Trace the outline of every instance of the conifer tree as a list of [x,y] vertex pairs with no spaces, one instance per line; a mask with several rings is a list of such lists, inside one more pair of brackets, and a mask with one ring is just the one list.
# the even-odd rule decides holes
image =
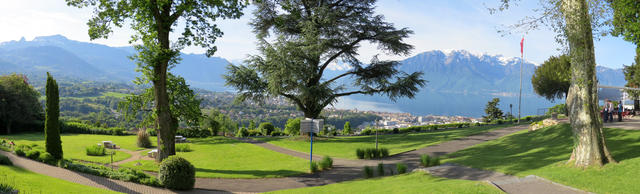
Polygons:
[[53,78],[49,73],[47,73],[46,92],[46,106],[45,113],[46,111],[45,122],[45,142],[46,151],[51,154],[54,158],[58,159],[62,159],[63,155],[60,136],[59,111],[59,94],[57,82]]

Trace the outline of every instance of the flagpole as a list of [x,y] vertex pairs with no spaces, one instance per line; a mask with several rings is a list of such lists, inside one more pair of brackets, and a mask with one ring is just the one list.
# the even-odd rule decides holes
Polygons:
[[517,119],[518,124],[520,124],[521,112],[521,104],[522,86],[522,76],[523,58],[523,45],[524,37],[523,35],[521,42],[521,57],[520,74],[520,85],[518,103],[518,121]]

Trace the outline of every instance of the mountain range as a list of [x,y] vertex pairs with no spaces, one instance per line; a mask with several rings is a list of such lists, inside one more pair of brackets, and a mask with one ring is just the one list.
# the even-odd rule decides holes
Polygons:
[[[520,83],[520,68],[521,62],[519,58],[510,58],[499,55],[476,54],[463,50],[441,51],[435,50],[421,53],[400,61],[399,69],[408,73],[422,71],[428,83],[418,94],[415,99],[400,99],[394,102],[380,96],[351,96],[344,99],[348,104],[340,103],[335,106],[342,108],[378,109],[391,110],[420,114],[480,116],[488,99],[495,97],[503,98],[502,109],[508,111],[508,104],[515,104]],[[57,77],[96,81],[124,82],[128,83],[141,73],[135,72],[136,64],[128,58],[136,53],[132,47],[113,47],[92,43],[71,40],[59,35],[37,37],[31,41],[21,40],[0,43],[0,74],[15,72],[25,73],[30,76],[40,76],[50,72]],[[202,54],[184,54],[180,55],[181,61],[170,71],[185,78],[192,87],[215,91],[232,91],[232,88],[225,87],[223,76],[226,72],[226,66],[232,61],[218,57],[207,57]],[[539,109],[551,106],[553,104],[534,94],[530,80],[537,64],[525,61],[522,65],[523,69],[522,93],[524,97],[523,110],[525,114],[536,114]],[[621,69],[613,69],[597,65],[597,76],[601,85],[623,86],[626,82]],[[348,65],[334,64],[325,75],[336,75],[348,70]]]

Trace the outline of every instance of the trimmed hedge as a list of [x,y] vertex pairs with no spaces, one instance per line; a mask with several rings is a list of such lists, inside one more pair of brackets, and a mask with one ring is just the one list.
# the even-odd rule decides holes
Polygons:
[[0,165],[3,165],[12,166],[13,164],[10,159],[6,156],[2,155],[0,155]]
[[189,162],[185,159],[175,155],[167,158],[160,164],[158,176],[159,182],[167,188],[171,189],[184,190],[188,190],[193,189],[195,182],[195,167]]
[[377,159],[387,157],[389,156],[389,152],[387,148],[381,148],[377,149],[373,148],[360,148],[356,149],[356,155],[358,159]]
[[89,156],[102,156],[106,155],[106,151],[104,147],[102,146],[95,145],[91,145],[91,146],[86,147],[86,154]]
[[40,155],[40,151],[38,150],[31,150],[26,152],[26,157],[31,159],[34,160],[38,160],[38,159]]
[[115,135],[127,135],[127,134],[124,128],[113,127],[111,128],[96,127],[88,125],[83,123],[75,122],[61,122],[61,133],[69,133],[90,134],[94,134]]
[[86,165],[82,164],[74,163],[68,160],[61,160],[58,162],[58,166],[67,169],[78,172],[80,172],[108,178],[113,179],[142,184],[157,187],[162,186],[159,182],[157,178],[149,175],[140,170],[131,169],[127,168],[120,168],[117,170],[113,170],[104,166],[98,165]]

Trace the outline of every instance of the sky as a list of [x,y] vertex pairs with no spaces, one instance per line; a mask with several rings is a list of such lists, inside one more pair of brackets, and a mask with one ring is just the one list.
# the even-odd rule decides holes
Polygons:
[[[414,45],[415,49],[407,56],[392,56],[378,50],[376,45],[363,44],[359,51],[359,59],[366,62],[378,53],[382,59],[403,59],[424,52],[434,50],[467,50],[471,53],[520,57],[520,40],[524,35],[524,60],[539,64],[550,56],[559,54],[559,46],[555,41],[553,32],[546,28],[530,31],[525,34],[519,33],[503,34],[498,32],[503,26],[514,24],[525,16],[535,16],[533,9],[539,8],[538,1],[525,1],[505,11],[490,15],[488,7],[498,7],[500,0],[381,0],[376,4],[376,13],[384,15],[387,21],[392,23],[398,28],[408,28],[414,31],[413,35],[406,39],[407,43]],[[5,1],[0,9],[0,42],[18,40],[23,37],[28,41],[36,37],[60,34],[70,39],[114,46],[128,46],[130,37],[134,32],[127,27],[115,29],[108,39],[89,40],[86,23],[92,15],[92,8],[81,9],[67,6],[64,0],[20,0],[18,1]],[[256,49],[256,39],[248,24],[252,17],[253,8],[251,6],[244,10],[245,15],[238,20],[224,20],[216,23],[225,34],[215,42],[218,48],[214,56],[222,57],[231,61],[241,61],[249,55],[259,54]],[[635,55],[635,46],[617,37],[604,37],[595,42],[596,64],[616,69],[632,63]],[[204,53],[203,48],[187,47],[182,52],[191,53]],[[179,30],[172,37],[177,37]]]

